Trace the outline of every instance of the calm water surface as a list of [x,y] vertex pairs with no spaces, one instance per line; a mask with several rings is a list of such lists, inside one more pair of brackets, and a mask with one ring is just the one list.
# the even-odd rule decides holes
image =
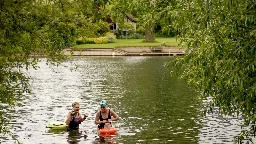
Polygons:
[[[45,59],[41,59],[38,70],[31,69],[26,73],[32,78],[31,83],[32,94],[21,100],[22,106],[16,107],[13,113],[13,119],[11,123],[14,127],[13,132],[18,140],[22,143],[45,144],[49,144],[54,143],[58,144],[73,143],[81,144],[86,143],[90,144],[103,143],[137,144],[144,143],[175,143],[179,144],[232,143],[234,135],[238,134],[240,127],[236,125],[241,121],[233,118],[219,116],[217,113],[209,114],[205,117],[200,116],[200,112],[204,103],[198,98],[196,93],[188,87],[184,81],[176,78],[170,77],[170,70],[163,66],[165,62],[171,60],[173,57],[75,57],[66,62],[61,66],[52,68],[45,64]],[[114,126],[119,129],[116,136],[112,138],[99,139],[96,131],[97,127],[94,123],[95,112],[100,108],[98,104],[101,99],[106,99],[110,108],[114,110],[120,117],[119,122],[114,122]],[[80,103],[81,113],[85,113],[89,115],[88,119],[80,125],[80,131],[76,133],[70,133],[63,131],[53,131],[46,128],[46,124],[51,121],[65,121],[67,114],[72,109],[71,104],[76,101]],[[13,143],[14,141],[9,138],[7,139],[0,139],[1,143]],[[70,62],[76,64],[71,66]]]

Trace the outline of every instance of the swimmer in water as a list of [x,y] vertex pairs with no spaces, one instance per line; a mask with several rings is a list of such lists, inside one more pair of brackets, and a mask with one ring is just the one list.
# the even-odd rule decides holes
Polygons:
[[78,102],[74,102],[72,105],[73,109],[73,111],[68,113],[67,118],[65,123],[67,124],[65,125],[68,125],[67,131],[78,130],[79,128],[79,124],[81,124],[81,122],[82,122],[88,117],[85,113],[84,117],[82,117],[79,111],[80,110],[80,106]]
[[111,121],[115,121],[119,120],[119,117],[118,116],[114,111],[107,107],[107,102],[104,100],[103,99],[100,103],[100,110],[98,110],[98,111],[95,118],[95,124],[97,124],[99,129],[105,128],[104,127],[105,123],[109,122],[111,125]]

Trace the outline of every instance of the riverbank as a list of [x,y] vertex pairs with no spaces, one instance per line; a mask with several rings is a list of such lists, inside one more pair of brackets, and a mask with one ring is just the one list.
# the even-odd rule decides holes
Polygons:
[[174,46],[128,46],[130,47],[126,47],[106,48],[79,48],[81,49],[73,48],[68,48],[63,51],[65,55],[82,56],[170,56],[183,55],[186,53],[181,48]]

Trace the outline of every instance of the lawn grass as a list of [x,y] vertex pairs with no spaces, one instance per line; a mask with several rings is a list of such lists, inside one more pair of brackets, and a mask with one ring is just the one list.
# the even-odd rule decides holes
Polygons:
[[83,44],[74,46],[74,48],[79,48],[77,49],[84,48],[113,48],[123,46],[160,46],[162,42],[167,42],[167,46],[177,46],[178,44],[178,43],[175,37],[167,38],[163,38],[157,37],[156,39],[155,37],[155,42],[143,42],[144,39],[116,39],[118,40],[114,43],[100,44]]

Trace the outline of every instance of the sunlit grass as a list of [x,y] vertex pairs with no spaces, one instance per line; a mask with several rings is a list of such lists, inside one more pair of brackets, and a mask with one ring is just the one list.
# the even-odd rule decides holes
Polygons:
[[113,48],[123,46],[160,46],[162,42],[167,42],[167,46],[177,46],[178,44],[178,43],[175,37],[170,37],[172,38],[157,38],[156,37],[155,42],[143,42],[144,39],[116,39],[118,40],[114,43],[100,44],[87,44],[77,45],[73,47],[75,48]]

